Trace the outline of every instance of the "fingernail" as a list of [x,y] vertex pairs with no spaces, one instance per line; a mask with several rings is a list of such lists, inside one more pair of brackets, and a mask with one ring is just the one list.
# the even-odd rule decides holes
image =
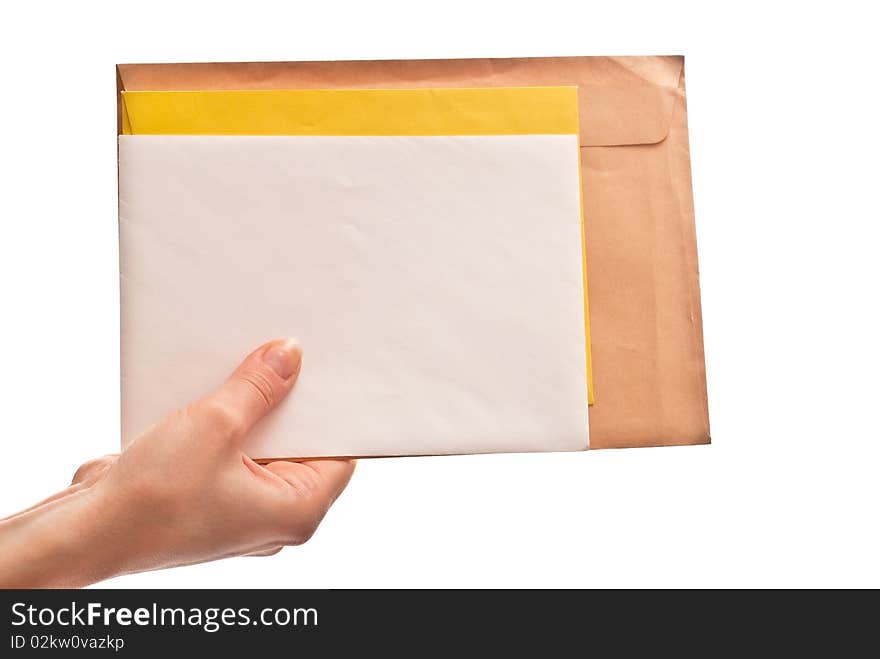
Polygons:
[[287,339],[278,342],[262,354],[262,360],[280,377],[285,380],[294,375],[298,370],[301,362],[302,350],[298,343],[293,339]]

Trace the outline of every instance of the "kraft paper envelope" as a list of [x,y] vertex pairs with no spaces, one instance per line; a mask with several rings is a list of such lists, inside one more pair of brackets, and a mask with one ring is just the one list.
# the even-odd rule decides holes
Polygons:
[[[445,60],[161,64],[125,64],[117,66],[118,91],[232,89],[474,87],[537,85],[577,85],[580,99],[581,156],[589,290],[594,404],[590,408],[590,448],[607,448],[699,444],[710,442],[693,203],[690,171],[684,65],[682,56],[660,57],[587,57]],[[122,133],[122,112],[118,113],[117,130]]]
[[162,415],[202,394],[222,379],[234,359],[269,336],[295,334],[306,347],[306,363],[292,396],[250,434],[245,450],[254,458],[414,455],[514,451],[582,450],[588,447],[588,362],[576,88],[243,92],[126,92],[124,99],[127,128],[119,143],[122,315],[123,443],[132,441]]

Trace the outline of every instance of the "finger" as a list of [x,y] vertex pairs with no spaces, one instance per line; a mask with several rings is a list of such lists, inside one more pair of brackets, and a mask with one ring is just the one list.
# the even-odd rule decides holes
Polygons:
[[284,548],[281,546],[275,546],[270,548],[247,553],[243,556],[252,557],[263,557],[272,556],[277,554]]
[[326,491],[329,496],[329,503],[333,503],[347,486],[354,472],[356,465],[356,460],[352,459],[323,459],[303,461],[301,464],[306,465],[316,471],[327,485]]
[[95,480],[108,470],[116,460],[119,454],[110,454],[89,461],[81,465],[74,474],[71,484],[74,485],[85,482]]
[[267,464],[264,468],[288,484],[287,494],[276,501],[270,514],[279,532],[279,537],[284,544],[298,545],[307,541],[314,533],[327,511],[348,483],[354,470],[355,462],[349,459],[328,459],[297,462],[284,462],[280,461]]
[[350,459],[322,459],[293,462],[281,461],[269,463],[264,467],[284,479],[301,497],[314,499],[325,507],[329,507],[341,493],[348,483],[353,473],[355,466],[355,461]]
[[241,437],[259,420],[278,405],[291,391],[300,371],[303,351],[295,340],[287,338],[265,344],[246,357],[220,389],[196,406],[196,413],[203,412],[215,421],[225,421],[232,426],[233,435]]

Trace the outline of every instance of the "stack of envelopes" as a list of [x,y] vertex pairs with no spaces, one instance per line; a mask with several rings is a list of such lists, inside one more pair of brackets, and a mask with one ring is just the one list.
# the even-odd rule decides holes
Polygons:
[[[553,450],[708,442],[708,429],[689,172],[676,145],[663,155],[674,126],[655,144],[598,145],[600,129],[617,139],[650,132],[636,107],[599,121],[610,98],[626,105],[650,103],[649,89],[666,101],[661,85],[616,84],[679,66],[671,105],[683,116],[683,75],[680,58],[565,58],[552,60],[494,60],[119,66],[119,168],[122,329],[123,445],[127,444],[163,415],[212,389],[255,346],[271,338],[295,335],[305,347],[304,367],[292,397],[257,427],[245,448],[255,458],[410,455]],[[634,313],[655,322],[653,328],[631,327],[632,305],[647,305]],[[677,212],[676,227],[651,222],[661,211]],[[659,290],[666,270],[676,275],[675,291]],[[647,266],[655,294],[646,299],[641,289]],[[599,85],[582,84],[591,71],[599,73]],[[501,75],[476,76],[487,63]],[[647,329],[650,346],[632,338]],[[677,248],[669,253],[655,251],[665,241]],[[623,327],[618,337],[602,334]]]

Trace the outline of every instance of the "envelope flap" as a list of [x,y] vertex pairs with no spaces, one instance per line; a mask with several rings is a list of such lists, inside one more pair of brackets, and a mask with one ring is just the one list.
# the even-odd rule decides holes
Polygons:
[[662,57],[587,57],[488,59],[313,62],[130,64],[117,65],[120,91],[250,90],[255,89],[385,88],[489,87],[578,85],[579,91],[582,146],[604,146],[657,143],[665,139],[669,129],[683,64],[681,56]]

